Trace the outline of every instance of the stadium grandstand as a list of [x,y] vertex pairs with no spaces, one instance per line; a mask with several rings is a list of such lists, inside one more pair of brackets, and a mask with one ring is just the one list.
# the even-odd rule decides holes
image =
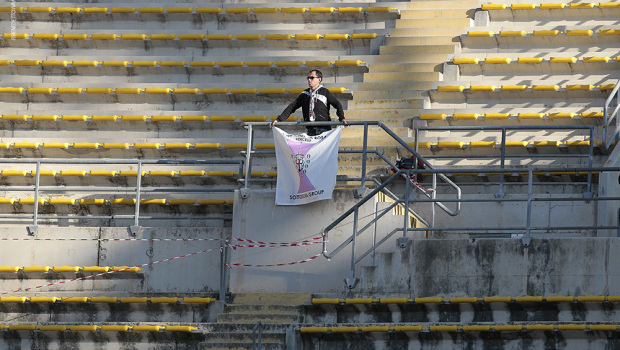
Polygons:
[[[620,153],[614,149],[619,136],[620,1],[500,0],[323,1],[209,0],[90,0],[69,2],[57,1],[3,1],[0,7],[0,349],[271,349],[277,350],[428,349],[620,349],[620,285],[614,263],[620,256]],[[336,183],[332,198],[301,205],[275,205],[279,173],[272,121],[308,86],[305,73],[317,69],[323,72],[323,84],[343,104],[348,127],[334,120],[330,125],[340,129]],[[277,126],[291,133],[305,132],[301,109]]]

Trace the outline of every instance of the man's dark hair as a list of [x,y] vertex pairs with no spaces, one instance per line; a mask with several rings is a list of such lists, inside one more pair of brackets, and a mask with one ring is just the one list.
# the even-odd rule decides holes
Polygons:
[[315,72],[315,75],[321,79],[322,82],[322,72],[318,70],[312,70],[308,73],[311,74],[313,73],[311,72]]

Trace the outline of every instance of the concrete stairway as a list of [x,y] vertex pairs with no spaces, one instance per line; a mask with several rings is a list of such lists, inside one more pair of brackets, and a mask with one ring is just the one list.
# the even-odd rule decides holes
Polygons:
[[[203,345],[209,349],[252,349],[252,331],[259,320],[262,325],[262,349],[271,350],[277,350],[292,349],[287,343],[287,329],[291,329],[292,325],[303,322],[302,305],[310,300],[310,294],[284,293],[241,293],[232,295],[232,303],[225,305],[223,312],[217,316],[217,323],[207,325],[206,339]],[[256,332],[256,340],[258,343],[258,332]]]

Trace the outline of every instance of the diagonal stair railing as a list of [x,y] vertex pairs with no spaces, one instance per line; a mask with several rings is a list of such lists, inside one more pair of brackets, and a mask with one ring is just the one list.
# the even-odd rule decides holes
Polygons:
[[[603,127],[603,144],[605,149],[609,149],[615,141],[619,138],[620,130],[620,118],[617,117],[620,110],[620,84],[617,83],[606,100],[603,111],[604,116]],[[614,130],[610,133],[610,126],[615,119]]]

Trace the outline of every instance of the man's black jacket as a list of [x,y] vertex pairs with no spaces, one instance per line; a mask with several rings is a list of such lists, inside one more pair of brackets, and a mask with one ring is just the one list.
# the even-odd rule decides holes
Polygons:
[[[343,107],[336,97],[326,88],[321,86],[317,89],[318,95],[314,105],[314,109],[315,121],[331,121],[330,114],[330,105],[336,108],[336,111],[339,121],[345,119]],[[304,121],[309,123],[310,119],[310,113],[309,108],[311,95],[310,88],[308,88],[299,95],[281,114],[277,119],[279,122],[287,120],[291,114],[301,107]]]

